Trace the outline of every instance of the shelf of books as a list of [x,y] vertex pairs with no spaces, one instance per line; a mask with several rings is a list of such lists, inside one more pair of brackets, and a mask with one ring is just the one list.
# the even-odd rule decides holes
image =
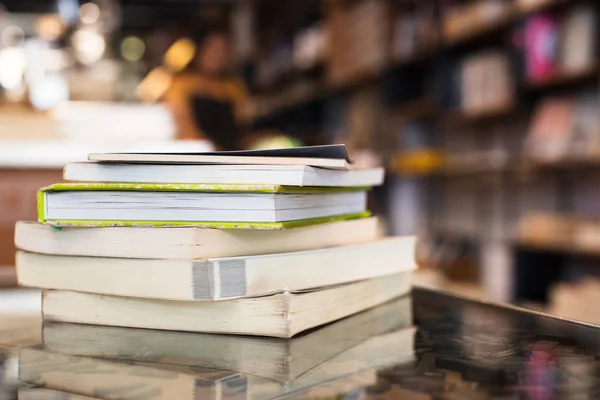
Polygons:
[[[316,61],[295,75],[300,82],[325,82],[325,87],[345,86],[345,92],[324,89],[310,98],[312,106],[308,108],[305,101],[289,106],[285,121],[266,110],[261,119],[261,127],[274,127],[309,138],[316,132],[331,142],[344,141],[357,148],[369,148],[381,154],[391,173],[385,203],[391,222],[389,228],[392,233],[418,233],[431,244],[429,257],[439,265],[448,264],[440,254],[455,254],[469,247],[469,254],[480,261],[511,258],[519,251],[519,224],[537,212],[597,217],[600,211],[593,202],[600,161],[600,3],[588,0],[482,0],[447,2],[436,0],[382,2],[377,0],[348,1],[325,1],[320,13],[294,35],[301,37],[309,32],[320,38],[304,49]],[[487,243],[500,243],[509,255],[483,258],[480,253]],[[503,260],[501,268],[511,268]],[[441,252],[438,247],[455,249]],[[277,86],[275,77],[270,90]],[[310,116],[312,124],[303,123]],[[324,40],[330,45],[320,47]]]

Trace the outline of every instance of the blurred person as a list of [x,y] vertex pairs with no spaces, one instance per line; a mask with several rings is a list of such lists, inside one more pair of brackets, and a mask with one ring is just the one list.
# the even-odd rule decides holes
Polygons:
[[166,105],[172,110],[179,139],[206,139],[211,140],[218,150],[234,150],[240,147],[241,140],[240,136],[241,130],[248,113],[249,95],[244,83],[234,75],[232,71],[230,54],[231,48],[228,35],[221,31],[211,31],[203,36],[199,42],[195,62],[191,71],[185,72],[175,77],[165,96]]

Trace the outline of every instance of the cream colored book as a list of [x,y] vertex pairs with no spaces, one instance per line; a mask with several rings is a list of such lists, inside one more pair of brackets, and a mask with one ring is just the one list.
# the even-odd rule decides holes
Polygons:
[[412,306],[410,296],[405,296],[325,326],[293,339],[265,338],[246,336],[193,333],[52,322],[45,322],[43,329],[43,342],[46,350],[67,355],[122,359],[138,362],[155,362],[174,365],[196,365],[216,369],[229,369],[286,383],[294,381],[313,370],[326,361],[360,344],[369,338],[410,327],[412,323]]
[[18,252],[16,258],[17,276],[20,286],[66,290],[121,296],[174,300],[222,300],[236,298],[262,296],[285,291],[295,292],[359,281],[414,270],[416,265],[414,258],[415,237],[390,237],[368,243],[297,252],[198,260],[158,260],[47,255],[27,252]]
[[17,248],[31,252],[56,255],[151,259],[174,259],[189,260],[209,258],[289,252],[364,243],[374,240],[379,236],[381,230],[376,217],[331,222],[276,231],[270,230],[215,229],[191,227],[103,227],[93,228],[63,227],[59,228],[33,222],[17,222],[15,233],[15,243]]
[[410,289],[410,271],[398,274],[314,291],[299,293],[286,292],[268,296],[217,302],[178,301],[158,300],[103,295],[57,290],[44,291],[42,308],[44,320],[89,324],[169,330],[231,334],[242,334],[288,338],[308,329],[341,319],[384,303],[408,293]]

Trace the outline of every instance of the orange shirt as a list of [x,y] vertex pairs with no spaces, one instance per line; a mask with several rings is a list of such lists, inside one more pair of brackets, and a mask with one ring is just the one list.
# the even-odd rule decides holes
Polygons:
[[245,86],[241,81],[235,78],[219,78],[207,77],[197,74],[184,74],[175,78],[164,97],[165,102],[172,112],[174,117],[178,139],[192,139],[207,138],[196,122],[193,114],[192,99],[199,96],[227,102],[232,104],[235,111],[235,115],[238,125],[247,120],[248,113],[249,96]]

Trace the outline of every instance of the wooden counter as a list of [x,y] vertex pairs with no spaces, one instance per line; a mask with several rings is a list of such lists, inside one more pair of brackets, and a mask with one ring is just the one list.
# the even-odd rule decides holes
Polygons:
[[37,218],[36,203],[36,193],[39,188],[62,180],[62,168],[46,169],[35,168],[27,169],[15,169],[4,167],[0,167],[0,266],[7,266],[14,265],[14,256],[15,252],[14,241],[14,228],[17,221],[22,220],[26,220],[35,221]]

